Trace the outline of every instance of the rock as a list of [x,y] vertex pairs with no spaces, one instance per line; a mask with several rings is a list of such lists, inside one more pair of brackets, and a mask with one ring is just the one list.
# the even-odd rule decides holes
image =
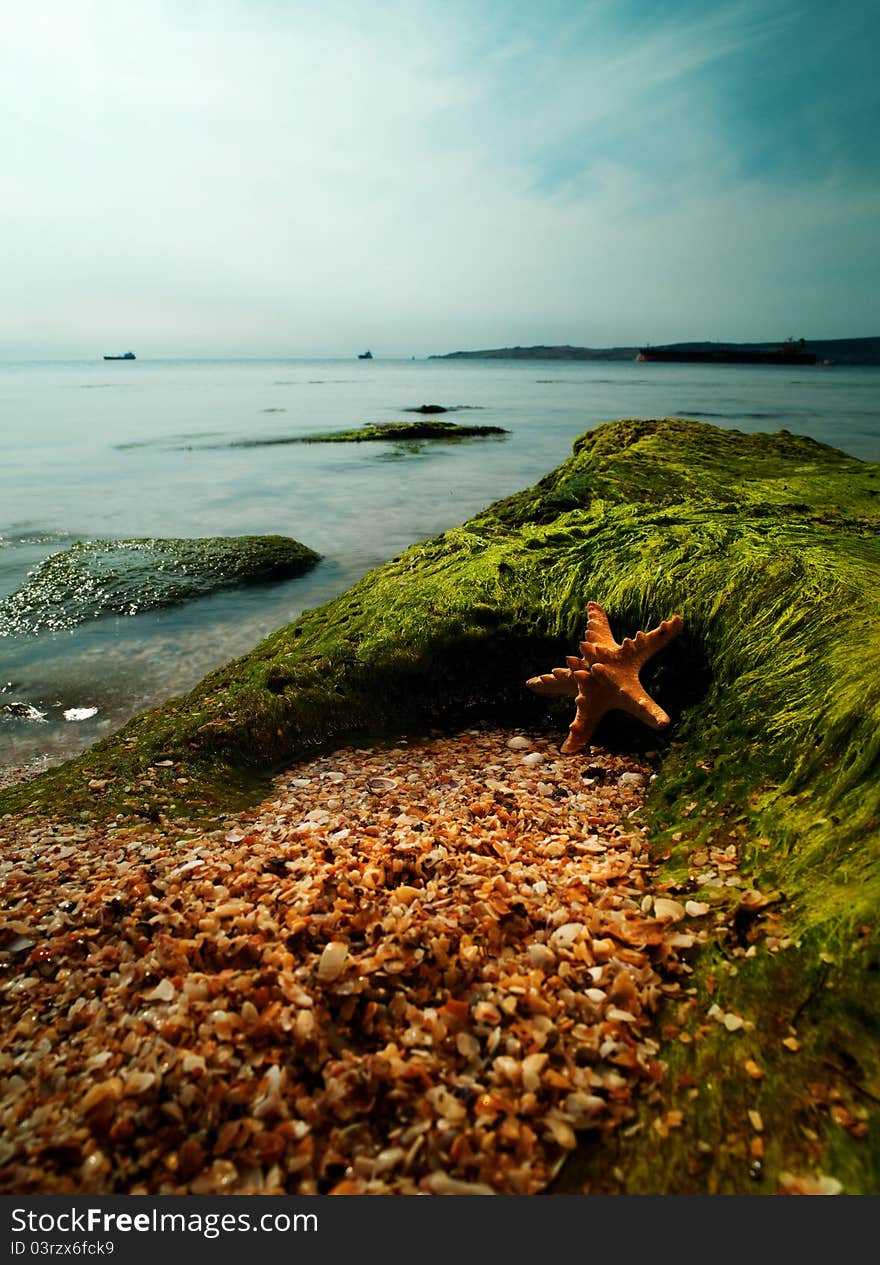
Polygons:
[[34,722],[46,722],[46,714],[32,705],[16,701],[0,705],[0,716],[7,716],[18,719],[22,719]]
[[351,443],[393,441],[443,440],[451,441],[478,437],[507,435],[508,430],[495,426],[462,425],[449,421],[368,423],[357,429],[319,434],[300,437],[297,442],[309,443],[324,442],[347,442]]
[[642,785],[645,781],[645,774],[638,772],[623,772],[618,779],[618,785],[623,786],[632,786],[634,787]]
[[192,539],[144,539],[83,541],[42,561],[24,588],[0,602],[0,634],[69,629],[91,618],[114,614],[127,614],[177,604],[227,587],[292,578],[315,565],[320,555],[293,539],[275,535]]

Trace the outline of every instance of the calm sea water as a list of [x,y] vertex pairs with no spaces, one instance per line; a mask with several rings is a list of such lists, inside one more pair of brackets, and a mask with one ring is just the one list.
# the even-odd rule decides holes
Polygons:
[[[39,561],[78,540],[146,536],[202,536],[276,533],[295,537],[324,555],[314,572],[289,582],[228,591],[168,610],[95,620],[71,631],[0,637],[0,702],[25,701],[46,714],[44,723],[0,715],[0,767],[67,759],[144,708],[190,688],[211,669],[251,649],[263,636],[330,598],[411,543],[436,535],[505,495],[531,484],[570,454],[574,437],[602,422],[621,417],[688,416],[747,432],[787,429],[833,445],[864,460],[880,460],[880,370],[874,368],[669,365],[630,362],[362,361],[355,359],[0,363],[0,596],[16,591]],[[422,403],[463,409],[450,420],[505,427],[506,437],[447,445],[311,445],[255,442],[405,418]],[[62,713],[70,708],[97,708],[89,720],[67,721]]]

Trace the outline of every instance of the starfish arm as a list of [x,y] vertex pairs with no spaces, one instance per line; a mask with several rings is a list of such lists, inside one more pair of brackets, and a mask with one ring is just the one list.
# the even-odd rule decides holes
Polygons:
[[626,638],[621,645],[627,662],[642,666],[681,633],[684,623],[682,616],[675,615],[661,623],[649,632],[638,632],[635,638]]
[[644,694],[636,698],[623,698],[619,704],[620,709],[628,712],[654,730],[659,731],[668,727],[670,723],[670,718],[666,712],[655,703],[648,695]]
[[618,650],[619,646],[612,634],[607,614],[603,608],[594,602],[589,602],[587,606],[587,621],[584,645],[588,646],[597,654],[605,653],[609,654]]
[[593,643],[585,641],[579,643],[579,650],[582,660],[588,667],[598,662],[605,662],[612,661],[616,655],[618,651],[603,647],[597,643]]
[[669,725],[670,719],[666,713],[645,691],[634,669],[624,672],[616,671],[604,665],[596,665],[592,671],[598,682],[602,687],[609,707],[625,711],[631,714],[654,730],[661,730]]
[[526,687],[537,693],[547,695],[560,695],[575,696],[579,689],[570,669],[555,668],[549,673],[539,675],[526,680]]
[[560,750],[562,754],[575,754],[588,745],[598,724],[608,709],[606,702],[602,697],[601,682],[593,677],[592,672],[582,671],[574,674],[578,688],[576,703],[576,715],[569,728],[569,733]]

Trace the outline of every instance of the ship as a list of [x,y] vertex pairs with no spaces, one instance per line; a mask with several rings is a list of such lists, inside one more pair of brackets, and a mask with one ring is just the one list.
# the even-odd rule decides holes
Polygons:
[[358,355],[358,358],[362,360],[371,360],[373,357],[371,352],[372,351],[368,350],[363,353]]
[[760,344],[748,344],[732,345],[706,343],[684,344],[657,347],[647,346],[640,348],[636,359],[640,362],[786,365],[814,365],[817,361],[816,354],[805,349],[804,340],[787,339],[781,346],[776,347]]
[[126,353],[117,355],[104,355],[103,360],[135,360],[136,358],[135,354],[131,351],[127,351]]

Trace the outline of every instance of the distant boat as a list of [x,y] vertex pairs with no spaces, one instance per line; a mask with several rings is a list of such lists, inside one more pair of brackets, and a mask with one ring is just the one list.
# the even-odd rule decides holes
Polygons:
[[362,360],[369,360],[373,358],[371,351],[367,350],[365,353],[359,354],[358,358]]
[[126,353],[118,355],[104,355],[103,360],[135,360],[137,356],[131,351],[126,352]]
[[780,347],[774,348],[758,345],[685,344],[657,347],[648,346],[640,348],[636,360],[641,362],[736,364],[801,365],[816,364],[817,354],[805,350],[804,339],[796,341],[788,340]]

